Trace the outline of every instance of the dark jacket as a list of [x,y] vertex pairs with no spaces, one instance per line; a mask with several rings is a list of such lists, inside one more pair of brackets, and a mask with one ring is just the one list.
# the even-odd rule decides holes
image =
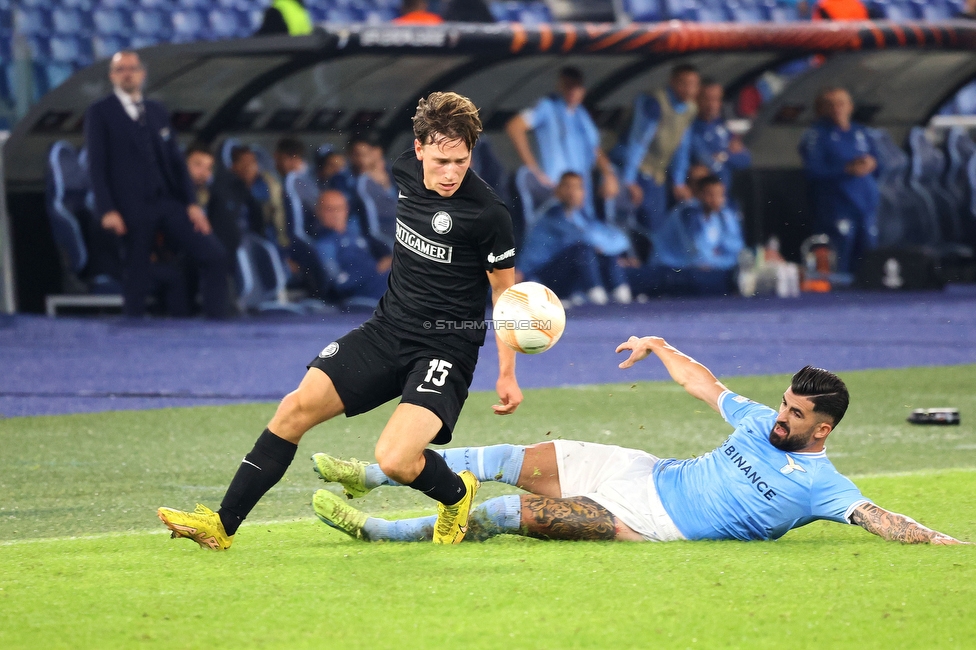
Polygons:
[[240,245],[244,233],[250,231],[258,235],[263,235],[263,212],[260,204],[251,193],[244,181],[228,170],[221,170],[216,176],[210,190],[210,197],[207,207],[207,214],[215,235],[232,256]]
[[89,163],[89,171],[95,198],[96,219],[113,210],[119,211],[127,222],[138,218],[147,205],[164,198],[169,198],[187,206],[195,202],[195,195],[182,154],[170,125],[170,114],[160,102],[145,100],[145,126],[129,117],[115,93],[89,106],[85,119],[85,137]]

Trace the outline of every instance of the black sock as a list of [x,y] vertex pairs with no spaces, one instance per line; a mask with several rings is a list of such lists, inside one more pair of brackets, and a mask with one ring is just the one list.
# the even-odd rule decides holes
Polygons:
[[266,492],[279,482],[295,456],[297,445],[275,435],[266,428],[256,442],[251,452],[247,454],[234,477],[222,501],[218,513],[227,535],[234,535],[244,519]]
[[426,463],[422,471],[409,486],[446,505],[453,505],[457,503],[464,497],[466,490],[465,486],[461,479],[448,465],[444,458],[432,450],[426,449],[423,453]]

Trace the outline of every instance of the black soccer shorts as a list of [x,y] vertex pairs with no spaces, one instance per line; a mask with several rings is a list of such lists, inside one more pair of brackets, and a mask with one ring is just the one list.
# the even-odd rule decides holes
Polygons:
[[403,402],[427,408],[441,419],[442,427],[432,442],[440,445],[449,443],[460,412],[467,397],[477,359],[478,347],[472,343],[462,347],[446,344],[446,340],[434,338],[405,338],[403,332],[380,320],[374,318],[328,345],[307,367],[320,369],[330,377],[343,404],[346,416],[351,417],[371,410],[397,397]]

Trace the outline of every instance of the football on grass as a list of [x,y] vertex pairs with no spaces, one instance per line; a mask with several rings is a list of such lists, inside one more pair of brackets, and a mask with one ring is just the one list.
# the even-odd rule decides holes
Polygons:
[[503,343],[513,350],[527,354],[537,354],[549,349],[560,339],[565,327],[565,312],[557,295],[544,285],[533,282],[523,282],[514,285],[505,291],[496,302],[493,314],[494,327],[498,336]]

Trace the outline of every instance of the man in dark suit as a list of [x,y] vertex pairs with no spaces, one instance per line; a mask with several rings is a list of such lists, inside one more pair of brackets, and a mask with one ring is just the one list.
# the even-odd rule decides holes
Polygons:
[[85,118],[85,134],[96,207],[102,226],[122,237],[124,248],[123,277],[124,313],[129,316],[142,316],[145,312],[145,299],[151,288],[151,255],[156,234],[161,231],[169,245],[186,253],[199,269],[204,311],[209,318],[220,318],[226,315],[228,299],[226,278],[228,254],[213,233],[204,211],[196,202],[195,193],[175,137],[171,131],[169,113],[161,103],[143,99],[142,90],[146,74],[136,52],[123,51],[116,54],[110,63],[109,76],[114,88],[114,93],[90,106]]

